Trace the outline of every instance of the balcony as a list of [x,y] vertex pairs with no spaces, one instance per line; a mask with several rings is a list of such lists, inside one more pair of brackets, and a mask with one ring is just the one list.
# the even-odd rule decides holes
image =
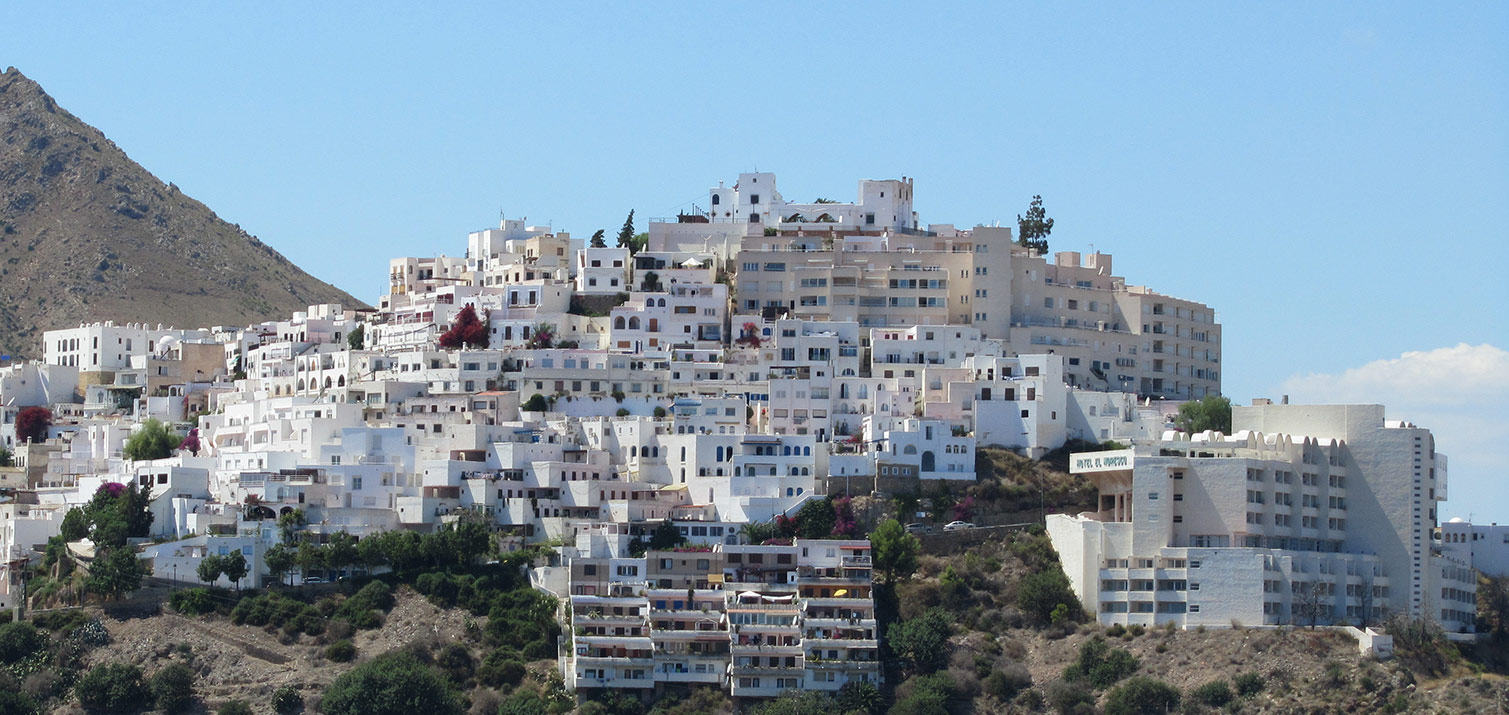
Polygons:
[[640,657],[593,656],[575,656],[576,667],[589,668],[634,667],[643,667],[648,668],[653,667],[654,659],[648,656]]
[[730,674],[736,676],[742,675],[751,676],[766,676],[777,677],[781,676],[798,677],[803,675],[803,664],[799,663],[793,666],[785,665],[776,666],[756,665],[734,665],[730,667]]

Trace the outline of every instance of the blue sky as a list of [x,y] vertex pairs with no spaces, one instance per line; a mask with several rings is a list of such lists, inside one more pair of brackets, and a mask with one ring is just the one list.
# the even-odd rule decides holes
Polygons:
[[[1128,280],[1213,305],[1225,327],[1224,390],[1239,402],[1292,389],[1313,400],[1352,399],[1431,407],[1400,416],[1428,425],[1436,414],[1509,431],[1500,395],[1509,373],[1463,371],[1456,359],[1494,360],[1509,341],[1509,23],[1504,3],[1143,4],[654,4],[452,4],[442,12],[389,3],[143,5],[22,2],[10,4],[0,65],[15,65],[152,171],[253,233],[311,272],[371,302],[382,290],[389,256],[463,252],[465,232],[496,223],[500,210],[578,234],[618,227],[631,207],[639,218],[672,215],[742,170],[775,171],[786,198],[852,200],[858,178],[914,177],[923,222],[1010,223],[1036,193],[1056,220],[1053,248],[1108,251]],[[1383,370],[1408,352],[1443,375],[1478,374],[1488,383],[1451,401],[1415,397],[1428,381],[1371,383],[1362,398],[1335,388],[1351,370]],[[1451,454],[1456,499],[1469,487],[1508,522],[1509,490],[1487,444],[1437,434],[1441,450]]]

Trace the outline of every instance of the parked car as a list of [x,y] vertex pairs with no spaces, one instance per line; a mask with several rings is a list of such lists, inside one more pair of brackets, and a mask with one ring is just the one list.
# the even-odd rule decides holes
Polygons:
[[952,522],[951,522],[944,526],[945,531],[965,530],[975,528],[972,523],[957,520]]
[[930,525],[926,525],[921,523],[910,523],[905,526],[907,532],[913,534],[923,534],[932,533],[933,529]]
[[304,584],[322,584],[327,583],[325,579],[321,577],[309,577],[303,579],[302,582]]

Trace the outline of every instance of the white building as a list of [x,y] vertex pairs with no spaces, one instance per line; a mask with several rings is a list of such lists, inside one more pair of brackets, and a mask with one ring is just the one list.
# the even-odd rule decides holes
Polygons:
[[1442,524],[1436,535],[1436,548],[1456,561],[1470,563],[1473,569],[1488,577],[1499,578],[1509,576],[1509,525],[1489,524],[1474,524],[1457,517]]
[[1430,540],[1436,517],[1435,503],[1446,498],[1445,458],[1435,452],[1431,432],[1411,424],[1385,419],[1382,405],[1314,406],[1264,404],[1233,409],[1234,436],[1207,433],[1188,438],[1175,432],[1124,451],[1074,454],[1070,471],[1088,476],[1099,488],[1099,510],[1076,515],[1050,515],[1047,528],[1070,580],[1084,607],[1104,623],[1200,625],[1322,623],[1373,623],[1392,612],[1435,619],[1450,631],[1472,631],[1476,581],[1467,562],[1432,550]]

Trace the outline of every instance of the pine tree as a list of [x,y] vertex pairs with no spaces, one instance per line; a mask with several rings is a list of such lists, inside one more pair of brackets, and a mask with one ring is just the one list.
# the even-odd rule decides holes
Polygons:
[[1054,220],[1047,217],[1042,205],[1042,195],[1035,195],[1032,200],[1026,216],[1018,215],[1019,230],[1018,245],[1033,249],[1039,256],[1048,253],[1048,243],[1047,239],[1053,227]]
[[635,231],[633,221],[635,212],[631,210],[628,215],[623,226],[618,234],[617,247],[631,248],[635,235]]

